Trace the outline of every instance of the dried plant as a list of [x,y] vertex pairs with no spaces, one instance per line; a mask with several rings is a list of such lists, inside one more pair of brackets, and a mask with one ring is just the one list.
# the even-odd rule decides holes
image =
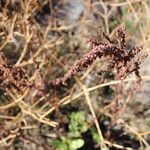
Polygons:
[[[25,88],[34,88],[40,90],[41,92],[45,90],[45,84],[43,80],[42,79],[41,75],[39,75],[40,77],[38,78],[40,78],[38,82],[30,82],[28,79],[27,75],[21,67],[17,67],[9,62],[6,57],[5,57],[3,53],[1,53],[0,56],[0,74],[3,78],[3,80],[1,84],[1,86],[8,86],[12,85],[16,87],[21,90],[23,90]],[[38,70],[38,67],[35,68]]]
[[[96,22],[100,20],[105,30],[113,35],[116,24],[128,23],[127,20],[133,14],[132,18],[136,17],[135,22],[131,20],[133,30],[127,26],[129,32],[135,38],[132,32],[136,31],[136,35],[142,32],[138,38],[142,37],[146,47],[149,40],[147,31],[149,21],[147,9],[140,9],[148,6],[146,1],[138,1],[139,6],[133,2],[121,3],[118,1],[109,1],[100,3],[96,1],[82,1],[84,10],[80,17],[71,25],[67,18],[69,11],[68,7],[74,8],[68,4],[76,1],[56,1],[18,0],[20,1],[1,0],[0,5],[0,60],[0,149],[6,149],[4,147],[11,148],[26,149],[26,145],[30,150],[33,147],[43,149],[53,149],[51,142],[67,135],[68,129],[66,126],[70,112],[75,111],[85,110],[88,116],[88,130],[82,138],[87,138],[86,141],[91,140],[93,147],[106,145],[113,148],[124,149],[128,149],[124,145],[127,140],[120,142],[120,139],[115,139],[111,138],[112,133],[111,131],[116,124],[126,129],[125,124],[118,124],[121,122],[129,123],[129,121],[124,120],[123,115],[121,117],[132,97],[139,88],[140,82],[145,80],[145,77],[140,75],[140,64],[146,56],[141,54],[144,50],[142,45],[135,46],[129,51],[128,46],[133,42],[127,43],[125,29],[123,26],[118,27],[114,38],[110,38],[105,32],[100,31],[101,38],[89,38],[87,42],[91,45],[90,50],[79,59],[74,62],[71,59],[68,64],[73,64],[62,77],[54,79],[54,73],[58,66],[64,67],[66,63],[67,59],[63,59],[77,54],[80,47],[85,47],[82,43],[82,35],[86,35],[87,31],[94,30],[98,27]],[[85,81],[90,81],[88,77],[95,73],[94,69],[99,66],[92,63],[97,59],[108,64],[104,69],[105,74],[101,76],[99,80],[95,80],[100,76],[91,76],[95,83],[88,82],[88,88]],[[146,143],[148,132],[139,130],[135,131],[130,126],[132,132],[129,134],[125,131],[130,136],[136,135],[140,142],[142,141],[147,148],[150,146]],[[94,122],[97,129],[96,133],[101,137],[96,145],[87,134],[92,129]],[[113,91],[110,95],[111,102],[105,99],[109,98],[99,94],[104,91],[98,89],[107,87]],[[108,117],[109,123],[107,133],[104,129],[100,127],[101,120],[104,116]],[[66,84],[75,77],[79,83],[70,88],[62,86]],[[138,79],[132,78],[124,80],[129,74],[134,74]],[[129,106],[127,112],[128,118],[130,121],[130,110],[137,111]],[[80,72],[85,73],[79,81],[77,76]],[[113,81],[106,75],[112,73],[113,79],[118,81]],[[89,109],[83,105],[84,96]],[[124,83],[135,81],[130,87]],[[146,122],[143,114],[141,121]],[[119,138],[122,134],[124,130],[119,133]],[[133,141],[130,147],[135,146]],[[89,71],[94,67],[92,73]],[[146,24],[143,27],[143,20]],[[136,123],[136,116],[133,122]],[[138,7],[133,7],[133,3]],[[142,105],[143,108],[145,112],[145,106]],[[85,141],[86,146],[90,146]],[[86,72],[83,71],[89,67]],[[93,27],[93,19],[95,24]],[[79,101],[75,102],[78,98]],[[81,80],[87,77],[85,80]]]
[[25,73],[21,68],[17,67],[13,66],[15,65],[10,64],[6,58],[2,53],[0,56],[0,73],[2,77],[3,75],[3,79],[4,79],[2,84],[4,85],[5,83],[5,85],[8,84],[6,85],[12,84],[16,86],[17,87],[22,89],[26,87],[30,87],[31,85],[31,83],[29,82]]
[[106,69],[107,71],[109,70],[113,72],[114,74],[116,79],[124,79],[127,75],[132,73],[133,71],[140,80],[139,70],[141,61],[140,60],[139,62],[140,58],[139,56],[136,60],[135,57],[143,48],[142,44],[135,47],[130,50],[126,50],[126,38],[124,28],[125,27],[121,26],[116,29],[116,36],[117,44],[110,39],[108,35],[101,31],[102,41],[98,42],[95,40],[91,38],[89,38],[88,43],[89,41],[92,46],[92,50],[91,50],[80,58],[80,59],[75,61],[74,63],[63,77],[58,78],[50,83],[55,86],[57,86],[61,84],[65,84],[67,80],[68,80],[74,76],[84,68],[86,68],[93,63],[93,62],[96,58],[109,57],[109,63]]
[[[92,50],[87,53],[83,55],[81,59],[75,61],[74,63],[68,71],[63,77],[58,78],[55,80],[50,82],[53,86],[57,86],[61,84],[65,84],[67,80],[68,80],[74,76],[84,68],[86,68],[93,63],[93,61],[97,59],[95,58],[110,57],[108,65],[106,69],[107,71],[111,70],[114,74],[116,79],[124,79],[127,75],[132,73],[133,71],[140,80],[139,70],[140,68],[141,58],[142,56],[135,59],[135,57],[143,48],[142,44],[135,47],[130,50],[125,50],[126,46],[126,42],[124,28],[122,27],[118,27],[116,31],[116,38],[118,42],[116,44],[103,32],[99,33],[102,35],[103,39],[101,42],[97,42],[97,41],[91,38],[89,38],[88,42],[90,42],[92,46]],[[27,87],[31,86],[31,84],[27,79],[27,77],[20,67],[16,67],[14,66],[9,63],[8,62],[5,57],[1,55],[0,58],[1,63],[0,65],[0,69],[1,73],[5,79],[7,79],[9,83],[13,83],[14,84],[18,87]]]

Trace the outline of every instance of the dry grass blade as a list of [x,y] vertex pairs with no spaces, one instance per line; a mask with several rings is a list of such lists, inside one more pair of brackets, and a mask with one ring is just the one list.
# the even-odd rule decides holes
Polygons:
[[91,100],[89,96],[89,92],[87,90],[86,86],[84,85],[80,82],[79,83],[83,90],[84,94],[86,98],[86,100],[92,115],[95,123],[95,125],[97,129],[97,131],[99,135],[101,140],[99,144],[100,144],[100,149],[103,149],[105,146],[103,136],[100,128],[99,123],[96,116],[95,112],[93,108]]

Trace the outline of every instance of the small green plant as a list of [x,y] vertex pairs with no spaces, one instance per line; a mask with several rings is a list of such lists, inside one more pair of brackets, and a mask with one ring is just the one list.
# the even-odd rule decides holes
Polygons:
[[85,112],[81,111],[82,112],[75,112],[71,113],[70,117],[69,130],[69,136],[72,137],[80,137],[81,135],[81,133],[83,133],[87,131],[88,129],[88,125],[86,121],[86,117]]
[[[69,130],[69,131],[66,136],[63,136],[58,139],[52,141],[52,144],[55,150],[76,150],[80,148],[84,145],[84,139],[82,137],[82,133],[86,132],[88,129],[88,124],[86,119],[86,115],[85,112],[81,111],[79,112],[72,112],[70,116],[70,121],[68,126]],[[100,143],[102,139],[97,132],[96,128],[93,127],[89,129],[91,132],[92,138],[93,136],[93,141],[98,144]],[[102,150],[108,150],[110,149],[106,146],[104,146]]]
[[69,130],[69,131],[66,136],[63,136],[59,139],[53,140],[52,144],[55,150],[76,150],[80,148],[84,145],[84,140],[82,138],[82,133],[86,132],[88,129],[88,125],[86,121],[86,117],[85,112],[81,111],[79,112],[75,112],[71,113],[70,117],[70,121],[68,126]]
[[52,142],[52,146],[53,145],[55,150],[76,150],[80,148],[84,145],[84,140],[83,139],[77,138],[76,139],[67,137],[68,138],[64,137],[61,137],[60,140],[55,140]]

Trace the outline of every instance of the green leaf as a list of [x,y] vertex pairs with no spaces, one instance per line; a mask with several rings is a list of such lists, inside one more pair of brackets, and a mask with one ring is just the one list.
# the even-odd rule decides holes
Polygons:
[[91,130],[90,128],[91,132],[94,142],[99,143],[101,141],[101,137],[100,137],[95,128],[91,128]]
[[53,140],[52,142],[52,146],[53,146],[55,150],[68,150],[68,146],[67,143],[64,142],[60,140]]
[[86,120],[85,116],[85,112],[81,111],[79,112],[75,112],[71,113],[70,117],[72,122],[73,121],[80,123],[85,121]]
[[76,140],[71,140],[69,143],[69,150],[76,150],[80,148],[84,145],[84,140],[82,139],[74,139]]
[[69,127],[69,131],[73,132],[78,130],[78,123],[74,121],[70,121]]
[[76,138],[81,136],[81,133],[78,131],[73,131],[75,132],[70,132],[68,133],[68,137],[72,138],[72,137]]
[[88,129],[88,125],[86,121],[86,119],[85,112],[81,111],[79,112],[75,112],[71,113],[70,117],[69,130],[70,132],[74,132],[78,131],[82,133],[87,131]]
[[87,131],[88,129],[88,124],[85,122],[83,122],[80,127],[80,131],[83,133]]

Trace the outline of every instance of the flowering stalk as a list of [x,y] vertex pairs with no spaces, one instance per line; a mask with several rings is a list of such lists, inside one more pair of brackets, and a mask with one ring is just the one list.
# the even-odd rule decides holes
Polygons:
[[58,78],[55,80],[49,82],[54,86],[58,86],[62,84],[65,84],[67,80],[68,80],[74,76],[79,72],[93,63],[96,59],[97,58],[108,57],[110,58],[109,63],[106,69],[107,70],[111,70],[114,74],[117,80],[118,79],[124,79],[127,75],[132,73],[133,71],[140,80],[139,70],[140,66],[139,66],[141,62],[136,60],[140,60],[139,59],[135,59],[135,55],[140,52],[143,48],[143,46],[141,45],[135,47],[130,50],[129,51],[125,50],[126,46],[126,35],[124,30],[125,30],[123,26],[121,26],[116,29],[116,36],[117,44],[116,44],[103,32],[101,32],[102,40],[101,42],[97,42],[97,41],[91,38],[89,38],[88,42],[92,45],[92,49],[87,53],[82,56],[83,57],[78,60],[76,60],[70,69],[65,73],[63,77]]

